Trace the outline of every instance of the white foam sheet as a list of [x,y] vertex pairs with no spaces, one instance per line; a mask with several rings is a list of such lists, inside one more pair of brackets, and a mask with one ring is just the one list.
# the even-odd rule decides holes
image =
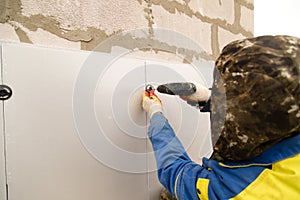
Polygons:
[[[116,199],[157,199],[162,187],[157,179],[155,161],[151,145],[146,135],[149,120],[141,109],[141,96],[146,82],[156,86],[161,83],[175,81],[197,80],[208,86],[212,83],[211,77],[206,77],[212,71],[210,62],[203,63],[203,72],[199,72],[196,66],[185,64],[174,64],[124,57],[116,59],[110,55],[101,53],[93,53],[82,51],[69,51],[58,49],[52,49],[21,44],[3,44],[3,72],[4,82],[13,89],[13,97],[5,102],[5,129],[7,156],[7,165],[9,192],[9,199],[36,200],[49,200]],[[209,114],[203,114],[176,97],[158,94],[162,100],[165,114],[193,160],[200,163],[200,158],[204,155],[208,155],[211,151],[209,132]]]
[[[2,100],[0,103],[0,199],[5,199],[6,197],[6,180],[5,157],[5,142],[4,127],[3,125],[4,121],[3,114],[4,112],[3,107],[4,103]],[[2,45],[0,44],[0,83],[2,84]]]

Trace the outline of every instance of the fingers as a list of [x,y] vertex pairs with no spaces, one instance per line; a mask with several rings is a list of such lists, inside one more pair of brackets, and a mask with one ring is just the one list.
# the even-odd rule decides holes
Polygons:
[[181,99],[187,102],[195,103],[199,102],[197,101],[199,100],[191,96],[180,96]]
[[156,113],[158,112],[162,113],[162,107],[161,100],[155,95],[154,90],[152,91],[144,91],[143,94],[143,99],[142,106],[143,110],[147,112],[150,118]]
[[195,82],[194,84],[196,87],[196,92],[190,95],[180,95],[180,98],[189,103],[190,104],[194,104],[200,102],[207,102],[209,100],[211,93],[211,91],[207,88],[204,86],[200,84]]
[[151,91],[150,94],[150,98],[156,101],[161,104],[162,104],[161,100],[160,100],[154,92],[155,91]]
[[151,92],[144,91],[143,96],[143,100],[144,100],[148,99],[153,100],[161,104],[163,103],[161,101],[154,92],[154,90],[149,91]]
[[144,91],[143,94],[143,100],[147,98],[151,99],[150,98],[150,94],[146,91]]

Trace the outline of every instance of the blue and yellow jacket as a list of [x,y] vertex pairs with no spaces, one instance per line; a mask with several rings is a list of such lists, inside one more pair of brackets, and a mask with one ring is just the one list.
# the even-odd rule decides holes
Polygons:
[[158,171],[158,177],[160,181],[177,199],[183,200],[202,199],[200,200],[211,199],[247,199],[245,200],[259,199],[268,200],[281,199],[293,200],[300,199],[300,134],[291,138],[283,140],[267,150],[259,156],[247,161],[241,162],[229,162],[221,163],[214,160],[203,158],[203,166],[199,165],[191,160],[166,119],[162,114],[154,114],[151,120],[148,134],[152,143],[153,149],[155,153]]

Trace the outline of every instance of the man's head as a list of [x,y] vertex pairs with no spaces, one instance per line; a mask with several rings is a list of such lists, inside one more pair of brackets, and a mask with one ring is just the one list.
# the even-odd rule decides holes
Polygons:
[[212,120],[211,124],[212,128],[212,137],[214,144],[214,153],[213,158],[220,160],[233,160],[231,161],[243,160],[255,157],[270,147],[283,139],[294,135],[300,133],[300,39],[288,36],[261,36],[232,42],[225,47],[216,62],[216,67],[214,75],[214,83],[212,91]]

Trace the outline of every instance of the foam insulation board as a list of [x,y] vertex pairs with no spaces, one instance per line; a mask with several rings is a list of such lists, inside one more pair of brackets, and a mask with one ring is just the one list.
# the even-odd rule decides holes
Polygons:
[[[3,108],[4,102],[2,101],[0,101],[0,199],[5,199],[6,197],[6,175],[7,177],[6,171],[6,167],[5,169],[6,163],[6,150],[4,130],[4,120],[3,115],[4,117],[4,112]],[[2,54],[2,46],[0,43],[0,83],[3,84],[2,79],[2,67],[3,63]]]
[[[186,81],[196,80],[209,87],[212,82],[212,62],[203,62],[200,68],[191,64],[173,64],[144,59],[136,59],[123,56],[117,58],[113,55],[96,52],[76,51],[39,47],[31,45],[3,43],[3,81],[13,89],[13,96],[4,103],[5,115],[5,137],[0,139],[0,148],[5,139],[6,156],[7,182],[9,187],[8,194],[8,200],[54,200],[109,199],[113,200],[124,199],[158,199],[159,193],[162,188],[156,177],[156,168],[153,150],[147,136],[147,129],[149,125],[149,120],[141,108],[141,96],[146,83],[156,85],[172,81]],[[211,154],[209,123],[209,114],[203,114],[176,97],[158,94],[162,101],[165,114],[193,160],[200,162],[202,156]],[[7,184],[2,181],[0,186]],[[2,196],[3,190],[1,186],[0,191]],[[0,156],[2,164],[4,158]],[[2,173],[3,163],[0,167]],[[1,113],[0,121],[3,122]]]

